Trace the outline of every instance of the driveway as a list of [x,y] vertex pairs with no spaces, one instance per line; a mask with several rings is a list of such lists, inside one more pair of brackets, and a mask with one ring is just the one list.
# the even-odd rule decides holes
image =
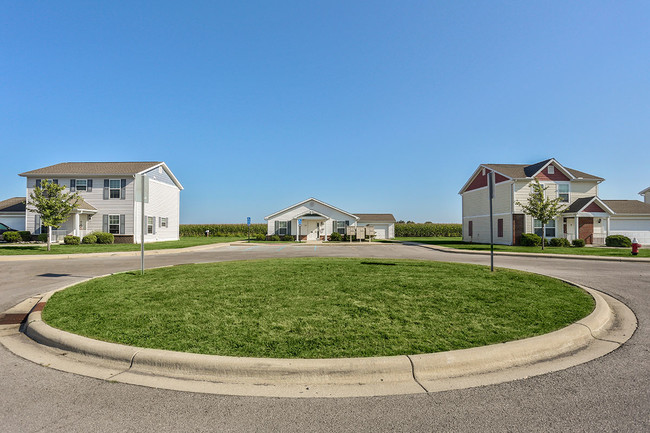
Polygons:
[[[556,258],[496,257],[496,266],[526,270],[564,278],[602,291],[624,302],[637,315],[639,327],[634,336],[619,349],[597,360],[562,371],[523,380],[478,388],[421,395],[340,399],[287,399],[221,396],[154,389],[97,380],[49,369],[19,358],[0,347],[0,368],[3,391],[0,395],[0,426],[7,432],[58,431],[100,432],[127,431],[509,431],[650,431],[650,337],[648,320],[650,316],[650,265],[645,263],[597,262]],[[217,246],[213,249],[152,256],[146,262],[148,266],[278,257],[303,257],[307,256],[407,258],[483,264],[489,264],[489,257],[435,251],[419,246],[385,245],[359,245],[315,246],[311,245]],[[80,256],[72,259],[14,262],[5,263],[0,290],[0,312],[28,297],[83,279],[112,272],[139,268],[139,257],[118,257],[86,258]]]

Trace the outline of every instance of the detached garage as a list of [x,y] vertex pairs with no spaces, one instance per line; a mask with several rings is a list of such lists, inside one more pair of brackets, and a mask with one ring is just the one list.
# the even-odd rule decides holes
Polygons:
[[650,245],[650,204],[635,200],[602,200],[614,213],[610,216],[609,225],[609,235],[624,235],[631,239],[636,238],[639,243],[643,245]]
[[357,222],[357,226],[372,226],[374,229],[376,239],[391,239],[395,237],[394,233],[396,220],[392,214],[370,214],[354,213],[359,219]]
[[15,197],[0,202],[0,223],[4,224],[15,230],[21,231],[25,230],[25,220],[26,206],[24,197]]

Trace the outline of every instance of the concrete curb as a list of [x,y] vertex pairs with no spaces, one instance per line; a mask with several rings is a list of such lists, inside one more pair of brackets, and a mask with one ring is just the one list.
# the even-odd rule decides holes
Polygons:
[[[140,256],[141,252],[137,251],[107,252],[103,253],[89,253],[67,254],[28,255],[0,255],[0,262],[37,260],[61,260],[85,258],[108,257],[119,257]],[[218,243],[182,248],[151,250],[145,250],[145,256],[165,254],[170,254],[182,252],[189,252],[206,250],[211,249],[216,249],[228,246],[232,243],[226,242],[224,243]]]
[[[330,397],[409,394],[485,385],[547,373],[588,361],[616,349],[631,336],[636,328],[636,318],[622,303],[588,288],[577,285],[591,294],[597,303],[594,311],[583,319],[562,329],[545,335],[500,344],[441,353],[368,358],[332,359],[284,359],[250,358],[204,355],[134,347],[98,341],[53,328],[43,322],[40,311],[32,311],[23,330],[30,340],[23,335],[1,336],[0,341],[16,354],[31,353],[27,358],[66,371],[121,382],[179,390],[235,395],[310,397]],[[50,359],[42,353],[51,350]],[[608,340],[609,332],[617,334]],[[40,355],[34,355],[38,346]],[[50,292],[42,300],[49,298]]]
[[[602,256],[571,255],[567,254],[522,253],[513,252],[494,251],[494,256],[507,256],[520,257],[543,258],[564,259],[577,260],[592,260],[601,261],[624,262],[639,262],[650,263],[650,258],[636,258],[632,257],[626,258],[622,257]],[[436,245],[425,244],[416,242],[405,241],[401,241],[402,244],[418,246],[438,251],[452,253],[461,254],[490,255],[489,251],[466,250]]]

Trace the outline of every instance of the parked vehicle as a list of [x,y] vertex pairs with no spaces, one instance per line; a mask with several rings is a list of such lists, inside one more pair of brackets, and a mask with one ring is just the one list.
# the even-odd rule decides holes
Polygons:
[[3,234],[4,232],[11,231],[18,231],[14,229],[12,228],[11,228],[5,224],[1,223],[0,224],[0,234]]

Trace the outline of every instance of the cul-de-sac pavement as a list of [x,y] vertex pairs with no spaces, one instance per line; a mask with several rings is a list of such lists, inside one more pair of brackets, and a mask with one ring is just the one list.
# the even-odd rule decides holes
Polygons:
[[[618,349],[600,358],[557,372],[494,385],[450,391],[400,396],[312,399],[225,396],[174,391],[110,382],[63,372],[32,363],[0,347],[0,367],[2,382],[0,425],[3,431],[96,431],[470,431],[648,431],[650,427],[650,340],[648,320],[650,316],[650,262],[579,260],[555,257],[544,258],[521,256],[496,256],[496,266],[536,272],[573,281],[610,295],[626,304],[636,315],[639,325],[633,336]],[[489,256],[438,251],[415,245],[393,244],[359,245],[276,245],[236,246],[224,245],[178,252],[147,255],[146,266],[153,267],[177,264],[287,257],[370,257],[418,259],[483,264],[489,263]],[[134,255],[106,255],[95,257],[79,255],[71,258],[13,259],[1,262],[4,269],[0,295],[0,307],[3,311],[25,299],[91,277],[140,267],[139,257]]]

